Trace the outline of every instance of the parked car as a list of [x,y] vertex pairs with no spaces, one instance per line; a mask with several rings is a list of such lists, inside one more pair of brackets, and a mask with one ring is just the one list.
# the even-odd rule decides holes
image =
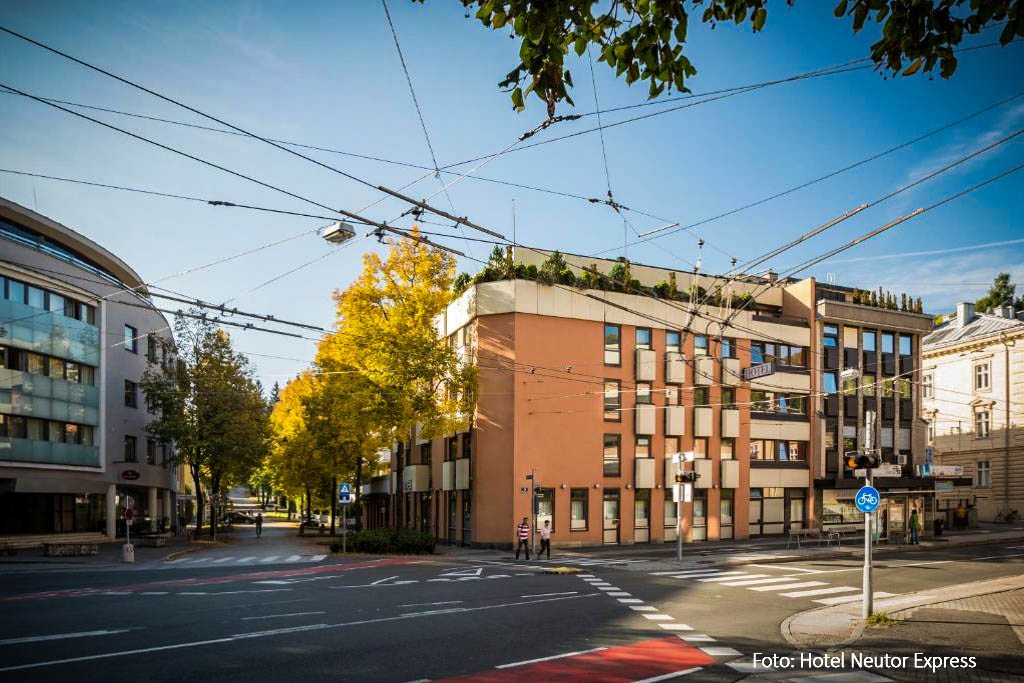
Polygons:
[[326,525],[322,521],[319,515],[313,514],[309,518],[301,520],[300,525],[306,529],[323,529]]
[[227,521],[234,524],[250,524],[255,523],[255,517],[245,512],[239,511],[230,511],[227,515]]

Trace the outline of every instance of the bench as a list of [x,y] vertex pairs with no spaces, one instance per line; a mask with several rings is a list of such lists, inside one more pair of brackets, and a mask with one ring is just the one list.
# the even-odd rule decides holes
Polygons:
[[822,539],[821,529],[815,528],[791,528],[789,532],[786,549],[789,549],[792,542],[795,541],[797,549],[801,549],[801,541],[819,540],[819,546]]
[[845,536],[858,533],[863,530],[863,524],[859,523],[848,523],[844,524],[831,524],[825,531],[827,535],[826,542],[826,546],[834,540],[839,548],[841,545],[841,539]]
[[98,556],[98,544],[92,543],[44,543],[44,556],[49,557]]

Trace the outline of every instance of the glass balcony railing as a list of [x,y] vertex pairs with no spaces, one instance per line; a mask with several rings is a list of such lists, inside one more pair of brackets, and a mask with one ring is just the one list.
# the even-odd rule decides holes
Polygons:
[[98,328],[85,322],[2,298],[0,302],[0,319],[5,321],[2,326],[4,333],[0,341],[15,347],[95,366],[100,363],[100,334]]
[[91,446],[5,437],[0,437],[0,461],[9,462],[23,462],[27,463],[92,467],[100,467],[99,447]]
[[99,391],[97,387],[77,384],[62,380],[20,371],[0,371],[0,412],[15,415],[98,426]]

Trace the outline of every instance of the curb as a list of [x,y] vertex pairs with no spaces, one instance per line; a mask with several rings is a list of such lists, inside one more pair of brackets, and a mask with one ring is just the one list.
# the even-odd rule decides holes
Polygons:
[[194,541],[197,545],[170,553],[159,560],[161,562],[171,561],[179,558],[208,548],[219,547],[227,544],[217,542],[203,541]]

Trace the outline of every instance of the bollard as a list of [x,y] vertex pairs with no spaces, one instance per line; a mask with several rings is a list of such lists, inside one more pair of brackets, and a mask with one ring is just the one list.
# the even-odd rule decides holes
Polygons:
[[130,543],[125,543],[122,547],[122,563],[134,563],[134,546]]

